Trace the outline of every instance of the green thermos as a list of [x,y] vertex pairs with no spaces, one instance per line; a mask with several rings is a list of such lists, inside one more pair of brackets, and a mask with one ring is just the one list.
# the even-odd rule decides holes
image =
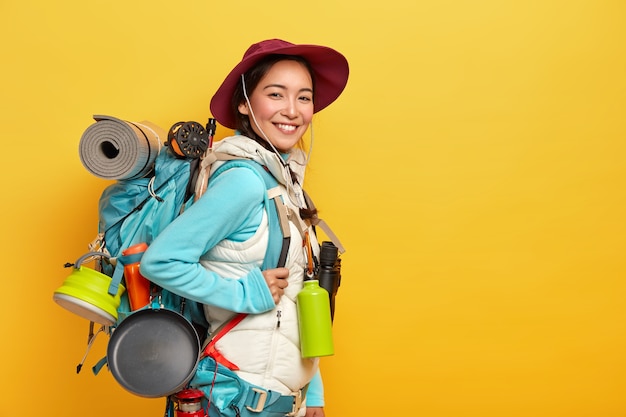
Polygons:
[[334,355],[334,350],[329,295],[327,290],[319,286],[319,280],[305,280],[303,289],[297,294],[297,311],[298,315],[301,350],[302,357],[307,358]]

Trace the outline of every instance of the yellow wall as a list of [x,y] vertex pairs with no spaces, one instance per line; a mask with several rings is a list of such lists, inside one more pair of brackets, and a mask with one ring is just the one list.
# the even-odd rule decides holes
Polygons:
[[542,1],[445,1],[394,0],[381,2],[320,0],[314,2],[262,1],[68,1],[4,0],[0,2],[0,49],[2,68],[0,91],[1,172],[3,180],[0,250],[2,270],[2,342],[0,346],[2,417],[46,415],[82,416],[161,415],[163,401],[138,398],[124,392],[107,372],[93,377],[89,368],[104,354],[106,338],[98,339],[81,375],[74,372],[86,346],[87,322],[52,303],[52,293],[68,274],[62,265],[81,256],[96,230],[96,201],[106,182],[90,175],[78,160],[78,140],[97,113],[136,121],[147,119],[166,128],[180,120],[207,120],[209,99],[223,77],[250,43],[269,37],[332,45],[347,54],[353,73],[343,97],[315,118],[315,147],[307,185],[323,215],[347,246],[335,326],[336,355],[322,360],[327,381],[327,416],[532,417],[622,416],[626,414],[626,256],[626,45],[626,3],[618,0]]

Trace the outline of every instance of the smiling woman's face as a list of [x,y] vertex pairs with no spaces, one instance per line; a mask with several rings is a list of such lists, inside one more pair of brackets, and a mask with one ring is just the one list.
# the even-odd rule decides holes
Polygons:
[[247,115],[250,119],[250,124],[257,135],[268,140],[278,151],[287,152],[297,144],[306,131],[310,123],[314,112],[312,78],[307,68],[301,63],[291,60],[284,60],[275,63],[263,77],[249,97],[249,101],[252,111],[246,102],[239,105],[238,109],[241,114]]

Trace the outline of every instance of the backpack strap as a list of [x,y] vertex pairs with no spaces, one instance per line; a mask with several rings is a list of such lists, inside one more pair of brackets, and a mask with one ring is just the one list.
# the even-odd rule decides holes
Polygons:
[[240,369],[237,365],[231,362],[226,358],[217,350],[216,345],[217,341],[243,320],[248,315],[245,313],[237,313],[232,319],[225,323],[217,330],[215,334],[205,346],[202,351],[200,359],[208,356],[213,358],[217,362],[234,371]]
[[[277,221],[280,227],[283,239],[280,255],[276,264],[279,267],[285,266],[291,237],[291,230],[289,224],[290,215],[289,214],[289,210],[285,205],[282,199],[280,187],[276,186],[268,190],[268,198],[274,202],[275,211],[271,211],[276,213],[277,219],[269,219],[275,223]],[[267,266],[271,268],[271,265]]]
[[[311,226],[319,226],[331,240],[334,245],[339,249],[339,253],[343,254],[345,251],[345,249],[336,235],[331,229],[330,227],[323,219],[319,218],[317,214],[314,214],[310,220]],[[315,206],[312,200],[308,194],[303,190],[304,195],[306,203],[308,208],[314,210]]]
[[[287,211],[279,191],[278,182],[269,171],[266,170],[264,166],[254,161],[246,159],[234,159],[226,162],[215,171],[210,177],[214,178],[229,169],[237,167],[244,167],[250,169],[254,172],[262,179],[266,186],[266,192],[264,204],[268,215],[269,233],[270,237],[262,268],[267,269],[285,266],[288,249],[291,237],[288,221]],[[276,236],[282,236],[282,239],[277,239]],[[273,204],[269,201],[272,200]]]
[[213,148],[208,148],[202,157],[196,173],[193,186],[194,190],[194,201],[196,201],[203,195],[207,188],[211,170],[211,166],[217,161],[241,160],[245,160],[245,159],[221,152],[214,151]]

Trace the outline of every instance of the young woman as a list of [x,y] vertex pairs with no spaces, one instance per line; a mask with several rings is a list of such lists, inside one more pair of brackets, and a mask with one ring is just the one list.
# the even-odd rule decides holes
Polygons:
[[[284,266],[261,269],[270,242],[266,185],[254,169],[237,165],[211,177],[206,192],[159,235],[142,258],[140,272],[150,280],[166,289],[203,304],[211,338],[238,313],[247,313],[246,318],[220,337],[215,347],[238,377],[258,388],[252,392],[268,390],[291,402],[290,410],[265,409],[270,401],[251,394],[249,408],[255,410],[265,408],[261,416],[294,415],[312,417],[323,417],[323,392],[318,372],[318,359],[301,358],[295,299],[302,287],[310,252],[317,255],[319,247],[308,220],[312,212],[306,204],[302,189],[307,158],[301,139],[312,123],[313,115],[329,105],[341,94],[347,82],[349,70],[346,57],[331,48],[313,45],[296,45],[276,38],[251,45],[243,58],[227,76],[211,101],[211,113],[221,125],[236,130],[236,135],[217,142],[214,150],[258,162],[278,181],[281,198],[291,214],[289,225],[291,237]],[[207,386],[201,386],[201,372],[214,372],[217,368],[216,362],[202,360],[192,384],[203,390],[211,406],[211,416],[227,415],[228,405],[215,380]],[[221,165],[216,162],[212,172]]]

